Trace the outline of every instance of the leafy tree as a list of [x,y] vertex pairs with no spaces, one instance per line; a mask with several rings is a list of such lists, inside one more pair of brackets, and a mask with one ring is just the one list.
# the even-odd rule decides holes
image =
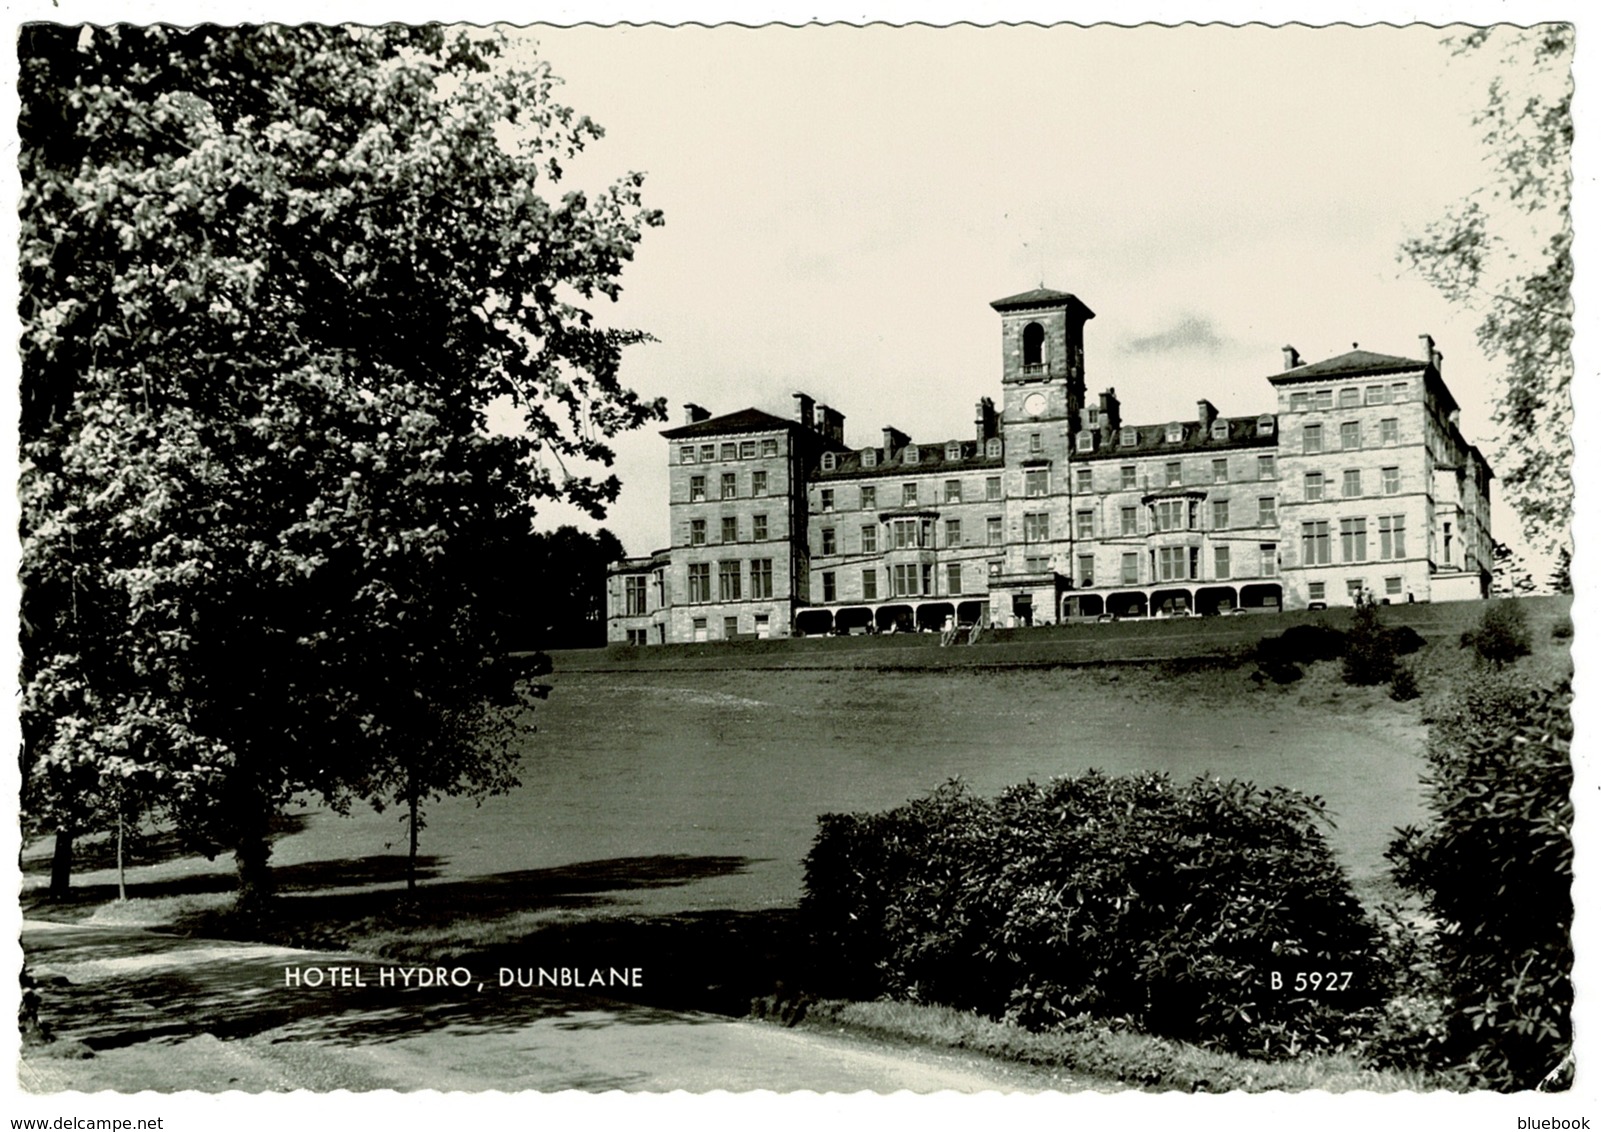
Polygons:
[[1477,338],[1486,355],[1503,362],[1503,389],[1494,419],[1503,432],[1496,468],[1504,494],[1523,519],[1526,536],[1536,545],[1552,550],[1566,543],[1571,506],[1572,240],[1569,218],[1572,84],[1569,75],[1575,32],[1569,24],[1543,24],[1528,28],[1483,28],[1458,39],[1458,52],[1481,51],[1493,44],[1502,51],[1505,69],[1490,85],[1486,106],[1476,119],[1490,154],[1491,175],[1486,184],[1401,247],[1400,257],[1451,300],[1480,312]]
[[1478,660],[1499,669],[1531,653],[1532,641],[1524,608],[1514,600],[1502,599],[1488,604],[1481,616],[1478,626],[1463,632],[1460,639],[1461,648],[1474,648]]
[[549,532],[530,532],[509,549],[508,555],[492,567],[496,604],[507,638],[514,647],[528,649],[599,647],[605,645],[606,583],[608,566],[626,556],[622,543],[605,527],[590,534],[568,524]]
[[[502,763],[478,772],[461,761],[484,720],[479,704],[508,705],[519,682],[481,600],[480,562],[501,554],[528,530],[537,500],[564,498],[600,515],[620,484],[569,470],[568,462],[611,463],[610,437],[665,413],[620,384],[620,352],[646,335],[605,326],[586,304],[619,297],[618,272],[658,213],[642,207],[637,173],[592,196],[575,190],[550,199],[567,163],[602,131],[552,98],[555,79],[543,62],[511,58],[498,37],[431,28],[26,26],[20,38],[23,678],[25,804],[32,822],[71,837],[105,815],[93,785],[107,780],[109,751],[149,769],[192,839],[235,852],[242,902],[255,906],[270,893],[268,819],[292,795],[315,794],[337,809],[388,788],[427,751],[427,789],[496,789],[510,781]],[[490,435],[486,407],[508,395],[521,412],[525,435]]]

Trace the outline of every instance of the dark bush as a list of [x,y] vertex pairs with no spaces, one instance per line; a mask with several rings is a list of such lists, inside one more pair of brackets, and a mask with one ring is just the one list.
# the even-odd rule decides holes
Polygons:
[[1339,659],[1345,652],[1345,632],[1320,621],[1314,624],[1292,626],[1276,637],[1265,637],[1258,645],[1258,660],[1278,660],[1303,665],[1321,661]]
[[[1323,803],[1297,792],[1203,778],[1181,787],[1158,773],[1113,777],[1091,774],[1013,787],[988,803],[950,785],[930,797],[879,815],[826,816],[807,862],[802,917],[841,985],[818,987],[820,993],[869,997],[882,994],[970,1009],[1038,1029],[1067,1023],[1076,1017],[1127,1018],[1149,1033],[1275,1056],[1337,1043],[1352,1025],[1352,1012],[1382,1000],[1386,985],[1377,932],[1356,901],[1322,834]],[[1354,971],[1349,990],[1321,995],[1293,989],[1294,972]],[[1273,989],[1272,972],[1290,977]]]
[[1552,626],[1551,637],[1555,640],[1568,640],[1574,637],[1574,629],[1570,619],[1565,618]]
[[1396,657],[1409,656],[1421,650],[1426,644],[1426,639],[1417,631],[1409,626],[1396,626],[1383,629],[1381,635],[1389,651]]
[[1390,682],[1396,672],[1396,657],[1390,646],[1390,642],[1379,620],[1378,605],[1371,596],[1358,596],[1350,627],[1345,636],[1345,651],[1343,659],[1343,678],[1346,683],[1359,686],[1369,686]]
[[1465,631],[1461,636],[1461,647],[1474,649],[1479,660],[1499,669],[1531,652],[1531,638],[1524,609],[1515,599],[1502,599],[1490,603],[1485,609],[1476,628]]
[[1426,937],[1427,978],[1422,982],[1440,1019],[1440,1034],[1427,1051],[1433,1065],[1463,1067],[1482,1085],[1506,1090],[1531,1088],[1563,1060],[1571,1042],[1572,798],[1570,686],[1538,690],[1507,675],[1478,680],[1463,692],[1452,710],[1433,721],[1428,751],[1429,825],[1404,830],[1388,851],[1398,882],[1420,894],[1435,926]]
[[1391,699],[1401,703],[1418,699],[1421,694],[1415,675],[1411,667],[1405,664],[1397,664],[1392,677],[1389,694]]

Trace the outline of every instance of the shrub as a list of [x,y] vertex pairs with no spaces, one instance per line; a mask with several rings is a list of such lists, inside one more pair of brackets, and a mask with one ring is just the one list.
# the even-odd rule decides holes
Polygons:
[[1389,694],[1391,699],[1398,702],[1405,702],[1418,699],[1421,694],[1414,671],[1407,664],[1397,664],[1392,677]]
[[1396,657],[1379,619],[1377,602],[1370,596],[1361,594],[1357,600],[1350,627],[1345,636],[1345,648],[1343,666],[1343,679],[1348,685],[1369,686],[1389,682],[1395,675]]
[[1259,646],[1259,655],[1266,654],[1301,664],[1337,659],[1344,654],[1346,646],[1346,633],[1321,621],[1315,624],[1292,626],[1277,637],[1263,639]]
[[1531,638],[1524,609],[1516,600],[1502,599],[1488,604],[1476,629],[1464,631],[1461,637],[1461,647],[1473,647],[1479,660],[1498,669],[1531,652]]
[[[1382,1000],[1386,984],[1376,930],[1361,909],[1322,834],[1323,803],[1297,792],[1205,778],[1178,787],[1160,773],[1113,777],[1091,774],[1011,787],[993,801],[976,800],[955,786],[882,815],[826,816],[808,859],[802,910],[815,944],[854,998],[883,994],[973,1010],[1038,1029],[1066,1024],[1081,1016],[1129,1019],[1151,1033],[1257,1054],[1280,1055],[1335,1044],[1347,1036],[1356,1010]],[[1295,971],[1353,970],[1350,990],[1322,996],[1292,987]],[[1291,976],[1275,990],[1272,971]]]
[[1481,1085],[1508,1090],[1532,1087],[1561,1062],[1571,1042],[1572,798],[1570,686],[1538,689],[1507,676],[1479,680],[1463,692],[1454,709],[1433,721],[1428,751],[1428,826],[1404,829],[1388,850],[1398,882],[1420,894],[1435,926],[1425,939],[1436,1000],[1446,1006],[1443,1037],[1429,1048],[1438,1065],[1462,1065]]
[[1426,643],[1425,638],[1416,630],[1409,626],[1396,626],[1383,629],[1381,635],[1387,647],[1394,656],[1399,657],[1412,655],[1422,649]]
[[1551,633],[1552,640],[1567,640],[1572,639],[1574,632],[1572,623],[1570,619],[1565,618],[1552,626]]

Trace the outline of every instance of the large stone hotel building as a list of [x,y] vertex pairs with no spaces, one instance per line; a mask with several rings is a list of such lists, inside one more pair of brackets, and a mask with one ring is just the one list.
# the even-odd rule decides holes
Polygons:
[[671,548],[616,564],[608,577],[608,638],[646,644],[756,637],[1049,623],[1060,620],[1267,611],[1350,604],[1364,591],[1388,603],[1478,598],[1487,592],[1491,562],[1488,464],[1464,438],[1432,338],[1422,335],[1417,359],[1356,350],[1309,365],[1286,346],[1283,370],[1267,378],[1277,393],[1277,413],[1225,418],[1205,399],[1190,420],[1127,424],[1114,389],[1086,398],[1082,330],[1094,313],[1073,295],[1042,288],[991,303],[1002,321],[1002,405],[981,399],[969,437],[922,444],[887,426],[875,446],[847,445],[842,413],[799,393],[791,419],[750,408],[719,416],[688,404],[683,425],[669,430]]

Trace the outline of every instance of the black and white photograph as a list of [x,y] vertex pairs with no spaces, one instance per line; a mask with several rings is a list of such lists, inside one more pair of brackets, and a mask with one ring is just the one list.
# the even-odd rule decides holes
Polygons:
[[1601,1071],[1588,1032],[1574,830],[1597,785],[1573,719],[1587,620],[1582,295],[1583,24],[1562,8],[1431,19],[1061,21],[1063,14],[719,18],[410,12],[88,13],[65,1],[12,19],[13,366],[15,742],[17,1040],[10,1127],[121,1130],[590,1119],[708,1123],[1027,1120],[1233,1123],[1577,1129],[1600,1117]]

